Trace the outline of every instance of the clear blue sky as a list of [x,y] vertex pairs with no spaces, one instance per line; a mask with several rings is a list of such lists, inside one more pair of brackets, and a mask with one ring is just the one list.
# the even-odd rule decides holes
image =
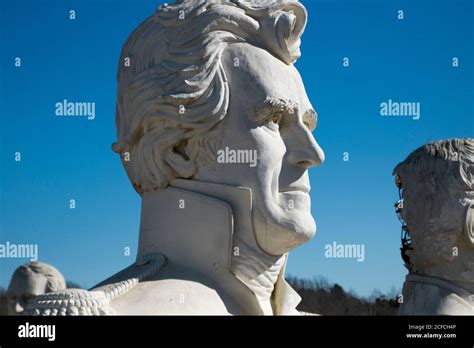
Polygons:
[[[302,56],[297,65],[305,82],[308,94],[319,114],[319,125],[314,134],[326,152],[326,161],[322,167],[311,170],[313,212],[318,224],[318,232],[314,240],[292,252],[287,273],[301,277],[323,276],[363,295],[369,295],[375,288],[385,292],[401,287],[405,272],[399,253],[400,225],[392,208],[397,195],[391,174],[393,167],[417,147],[429,141],[445,138],[474,136],[473,35],[473,0],[308,0],[303,2],[309,11],[309,21],[303,39]],[[39,243],[39,259],[57,266],[66,278],[88,288],[133,262],[137,245],[140,207],[140,199],[129,183],[118,158],[109,148],[116,138],[114,125],[117,63],[121,48],[129,33],[162,2],[145,0],[55,1],[10,1],[1,2],[0,26],[1,30],[0,105],[1,114],[0,173],[0,243]],[[407,118],[386,118],[379,116],[379,104],[388,100],[421,102],[421,118],[417,121]],[[96,118],[92,121],[82,118],[59,118],[54,115],[55,103],[63,100],[96,102]],[[328,259],[324,257],[324,246],[334,242],[365,244],[365,262],[358,262],[352,259]],[[14,269],[28,260],[20,259],[0,259],[0,286],[6,287]],[[14,57],[22,57],[22,68],[14,68]],[[343,56],[350,58],[350,68],[342,67]],[[127,257],[122,254],[125,246],[131,247],[132,255]],[[14,162],[14,155],[18,150],[22,155],[22,162]],[[69,20],[68,11],[76,10],[76,21]],[[69,209],[69,199],[76,199],[77,209]],[[398,9],[404,10],[405,20],[397,20]],[[459,57],[459,67],[452,68],[452,57]],[[351,156],[347,163],[342,160],[345,151]]]

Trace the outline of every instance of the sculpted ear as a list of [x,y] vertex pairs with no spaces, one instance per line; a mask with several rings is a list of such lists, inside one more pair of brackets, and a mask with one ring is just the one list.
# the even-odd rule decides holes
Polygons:
[[196,170],[196,165],[194,161],[188,156],[186,152],[187,140],[183,138],[179,143],[172,147],[168,147],[164,150],[165,152],[163,155],[165,162],[171,167],[175,174],[175,177],[180,178],[187,178],[191,177],[195,174]]
[[463,230],[464,234],[473,246],[474,244],[474,202],[471,202],[467,207],[463,226]]

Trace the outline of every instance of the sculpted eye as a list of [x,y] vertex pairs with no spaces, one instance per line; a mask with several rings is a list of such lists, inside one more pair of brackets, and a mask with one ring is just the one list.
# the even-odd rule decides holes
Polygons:
[[280,112],[276,113],[275,112],[272,116],[272,122],[278,125],[280,125],[280,124],[282,117],[282,113]]
[[280,125],[282,118],[282,113],[280,112],[277,112],[270,114],[266,121],[266,127],[273,131],[274,131],[278,132],[280,129]]

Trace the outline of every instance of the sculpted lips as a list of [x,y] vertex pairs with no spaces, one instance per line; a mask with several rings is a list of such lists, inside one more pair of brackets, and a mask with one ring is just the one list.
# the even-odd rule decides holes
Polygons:
[[290,185],[289,187],[283,188],[279,190],[280,193],[293,192],[300,192],[304,193],[309,194],[310,190],[310,187],[302,185],[298,185],[292,186]]

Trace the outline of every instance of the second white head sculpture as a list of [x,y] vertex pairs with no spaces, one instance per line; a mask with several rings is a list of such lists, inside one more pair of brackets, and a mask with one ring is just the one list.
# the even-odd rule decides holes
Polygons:
[[411,244],[404,243],[402,255],[409,272],[403,287],[403,302],[400,307],[400,315],[474,315],[474,138],[443,140],[427,144],[417,149],[395,168],[397,184],[403,193],[399,205],[399,212],[405,227],[411,238]]
[[[293,64],[300,55],[300,39],[306,24],[307,12],[298,1],[288,0],[261,1],[251,0],[224,0],[214,1],[192,0],[162,5],[132,33],[123,48],[119,64],[116,125],[118,138],[112,149],[120,155],[130,181],[142,198],[142,207],[139,246],[136,263],[90,290],[72,290],[39,298],[29,310],[29,314],[45,314],[45,308],[58,307],[47,313],[84,314],[236,314],[256,315],[295,314],[300,298],[283,279],[288,252],[315,236],[316,227],[310,208],[308,168],[322,164],[324,154],[311,133],[316,126],[317,116],[307,96],[300,76]],[[87,305],[76,305],[82,298]]]

